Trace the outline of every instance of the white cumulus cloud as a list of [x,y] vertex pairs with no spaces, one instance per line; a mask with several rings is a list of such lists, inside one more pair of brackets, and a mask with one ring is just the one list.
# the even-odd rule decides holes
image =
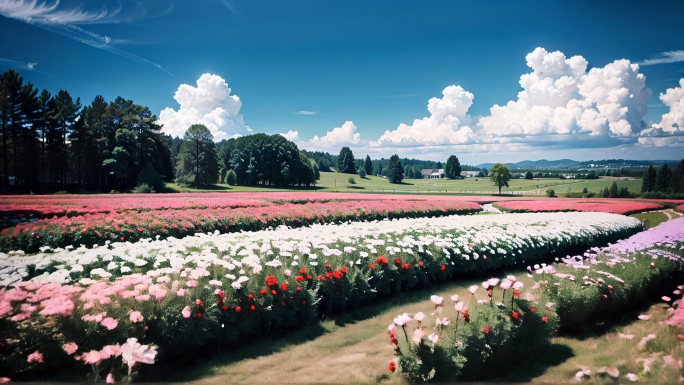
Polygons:
[[402,123],[393,131],[386,131],[376,142],[370,142],[370,147],[391,147],[452,144],[460,144],[472,142],[475,138],[473,131],[468,125],[473,120],[467,113],[473,102],[474,95],[461,87],[452,85],[445,88],[442,92],[442,98],[433,97],[428,102],[427,108],[430,115],[421,119],[417,119],[410,125]]
[[243,117],[239,113],[242,103],[237,95],[230,95],[231,90],[225,80],[217,75],[205,73],[197,81],[197,87],[185,84],[181,84],[175,93],[174,98],[180,106],[178,110],[168,107],[161,111],[158,122],[164,125],[163,132],[169,135],[182,137],[186,130],[193,124],[203,124],[208,127],[216,141],[248,134],[252,131],[244,122]]
[[300,142],[304,147],[317,149],[330,148],[336,148],[344,146],[355,146],[360,144],[361,140],[361,134],[357,132],[357,128],[352,121],[347,121],[340,127],[335,127],[332,131],[328,131],[323,137],[315,136],[310,141]]
[[298,131],[294,131],[290,130],[286,133],[280,133],[280,135],[291,141],[296,141],[298,138],[299,140],[299,135]]

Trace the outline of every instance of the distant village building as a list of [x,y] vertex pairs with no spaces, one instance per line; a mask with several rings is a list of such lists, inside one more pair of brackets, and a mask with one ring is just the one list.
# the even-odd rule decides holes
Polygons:
[[462,171],[461,174],[462,177],[467,178],[475,178],[479,176],[480,172],[481,171]]
[[421,169],[421,174],[425,177],[432,179],[439,178],[445,178],[446,176],[444,170],[445,169]]

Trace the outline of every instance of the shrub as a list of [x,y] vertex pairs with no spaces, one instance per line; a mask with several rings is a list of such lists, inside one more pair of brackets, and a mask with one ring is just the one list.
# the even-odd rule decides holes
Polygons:
[[234,170],[230,169],[226,174],[226,178],[225,179],[227,184],[234,186],[237,184],[237,175]]
[[119,194],[120,192],[114,189],[113,189],[108,193],[111,194]]
[[588,193],[588,189],[586,187],[584,188],[583,188],[582,192],[583,194],[587,194]]
[[594,192],[588,192],[584,194],[584,197],[589,198],[595,197],[596,195],[596,193]]
[[348,183],[351,184],[356,184],[356,182],[354,178],[353,177],[349,177],[348,179]]
[[141,184],[140,184],[133,189],[132,190],[133,193],[153,193],[156,191],[152,187],[144,183],[143,183]]
[[148,163],[141,172],[139,176],[139,185],[146,185],[154,189],[161,191],[164,187],[164,183],[161,176],[154,168],[151,163]]
[[555,197],[555,191],[553,189],[549,189],[545,191],[547,192],[546,193],[548,197]]
[[60,190],[54,193],[56,195],[62,195],[69,194],[69,192],[64,190]]
[[366,173],[364,169],[362,168],[360,168],[358,173],[360,178],[364,178],[366,177]]

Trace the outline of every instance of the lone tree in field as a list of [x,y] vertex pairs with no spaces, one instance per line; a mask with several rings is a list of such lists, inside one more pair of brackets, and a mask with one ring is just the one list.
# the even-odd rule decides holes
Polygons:
[[404,170],[399,158],[398,155],[394,154],[389,158],[388,173],[387,177],[390,183],[401,183],[404,177]]
[[355,174],[357,170],[356,171],[355,159],[353,153],[350,148],[345,146],[341,150],[338,156],[337,160],[336,171],[342,173],[346,173]]
[[448,179],[453,179],[461,175],[461,168],[460,163],[458,159],[455,155],[451,155],[447,160],[445,167],[445,173]]
[[192,184],[194,182],[196,189],[201,184],[211,184],[217,181],[219,171],[218,162],[213,136],[207,127],[201,124],[194,124],[185,132],[179,155],[178,170],[178,178],[184,183]]
[[507,166],[503,164],[499,163],[495,163],[489,170],[488,174],[489,174],[490,179],[499,190],[499,196],[501,193],[501,188],[505,186],[505,187],[509,187],[508,183],[511,179],[511,173]]
[[525,179],[528,180],[532,180],[534,178],[532,173],[530,171],[527,171],[526,175],[525,173]]

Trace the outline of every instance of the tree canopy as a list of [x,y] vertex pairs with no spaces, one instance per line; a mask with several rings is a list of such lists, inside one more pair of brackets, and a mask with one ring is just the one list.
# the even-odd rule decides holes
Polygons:
[[348,147],[344,146],[341,150],[338,156],[337,160],[337,164],[336,166],[337,172],[345,173],[349,173],[356,174],[357,170],[355,159],[352,150]]
[[404,177],[404,170],[398,155],[395,154],[390,157],[388,167],[388,173],[387,177],[390,183],[401,183]]
[[451,155],[447,160],[444,170],[447,178],[452,179],[460,177],[462,171],[460,163],[458,159],[455,155]]
[[490,179],[499,190],[500,195],[502,187],[509,187],[508,183],[511,179],[511,173],[507,166],[501,163],[496,163],[489,169],[488,174]]
[[194,185],[196,189],[200,185],[206,185],[216,183],[219,175],[219,171],[218,160],[213,140],[213,136],[207,127],[201,124],[196,124],[189,127],[187,131],[185,132],[178,157],[177,172],[176,182],[188,185]]

